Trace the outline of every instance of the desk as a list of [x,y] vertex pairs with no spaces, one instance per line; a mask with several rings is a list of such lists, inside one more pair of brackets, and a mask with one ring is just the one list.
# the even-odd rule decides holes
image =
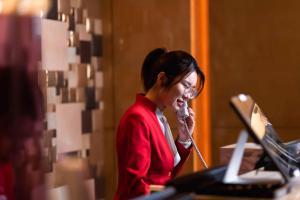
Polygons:
[[[199,195],[193,195],[193,194],[191,195],[194,200],[242,200],[255,200],[259,199],[260,200],[264,200],[264,198],[250,198],[232,197],[227,197],[217,196]],[[300,189],[296,189],[287,195],[280,198],[274,199],[279,200],[300,200]],[[265,200],[269,200],[271,199],[267,199]]]
[[[258,200],[266,199],[270,200],[272,198],[253,198],[235,197],[227,196],[207,195],[201,195],[191,194],[192,198],[196,200],[236,200],[240,199],[245,200],[249,200],[260,199]],[[296,179],[295,179],[291,185],[293,185],[292,189],[291,190],[288,194],[278,198],[274,198],[272,199],[281,200],[300,200],[300,177]],[[264,171],[258,173],[262,173],[262,175],[269,178],[271,176],[275,177],[273,178],[276,179],[277,179],[281,177],[281,174],[278,172],[269,172],[265,173]],[[241,177],[250,177],[254,175],[255,171],[251,171],[251,172],[241,175]]]
[[[265,199],[272,199],[272,198],[268,198],[248,197],[235,197],[231,196],[211,195],[200,195],[193,193],[185,193],[187,195],[187,199],[200,200],[236,200],[240,199],[244,200]],[[176,192],[174,188],[170,187],[171,188],[165,187],[167,188],[162,189],[162,187],[158,187],[163,190],[159,191],[161,192],[153,193],[157,195],[155,197],[151,195],[149,196],[145,196],[138,199],[141,200],[160,200],[167,199],[162,197],[163,195],[171,198],[168,199],[181,199],[180,194],[184,195],[184,193],[180,193],[175,194]],[[255,177],[265,178],[269,180],[270,180],[270,178],[274,179],[274,181],[282,180],[282,177],[280,173],[276,171],[259,171],[257,174],[256,171],[253,171],[240,175],[240,177],[245,178],[249,178],[258,179]],[[300,177],[296,178],[289,184],[294,187],[292,187],[290,192],[281,196],[277,198],[273,198],[274,199],[279,200],[300,200]],[[287,185],[282,191],[286,192],[286,190],[288,187]],[[197,183],[193,180],[192,183],[194,185]],[[182,189],[184,188],[180,187],[178,187]],[[172,195],[172,198],[171,196],[168,195]]]

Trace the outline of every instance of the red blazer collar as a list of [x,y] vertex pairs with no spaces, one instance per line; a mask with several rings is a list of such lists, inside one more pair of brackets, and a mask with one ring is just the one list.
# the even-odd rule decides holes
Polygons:
[[156,104],[146,97],[145,96],[144,94],[137,94],[136,97],[136,102],[140,103],[144,105],[148,108],[155,113],[156,112],[156,108],[157,108]]

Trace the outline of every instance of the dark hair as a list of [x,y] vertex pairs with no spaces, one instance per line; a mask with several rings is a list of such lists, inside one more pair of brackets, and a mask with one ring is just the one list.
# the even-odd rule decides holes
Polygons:
[[188,53],[184,51],[179,50],[175,51],[168,51],[163,48],[158,48],[151,51],[146,57],[143,63],[141,73],[142,80],[144,85],[144,89],[146,92],[156,83],[157,77],[160,72],[165,72],[167,79],[166,84],[165,82],[165,87],[170,87],[175,84],[182,80],[185,76],[192,72],[196,72],[199,78],[200,83],[198,87],[198,91],[197,96],[201,92],[204,86],[205,78],[204,74],[198,66],[196,60]]
[[34,127],[36,123],[41,123],[43,118],[43,114],[42,93],[37,83],[37,76],[34,72],[30,72],[30,73],[21,67],[17,66],[1,66],[0,73],[0,91],[2,95],[0,99],[0,135],[9,135],[10,137],[19,136],[22,138],[25,137],[31,137],[35,132],[33,127]]

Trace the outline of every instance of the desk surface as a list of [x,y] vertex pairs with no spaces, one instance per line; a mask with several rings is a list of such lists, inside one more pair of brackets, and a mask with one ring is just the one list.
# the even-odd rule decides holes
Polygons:
[[[192,195],[193,199],[198,200],[242,200],[258,200],[256,199],[262,200],[267,199],[265,200],[269,200],[271,199],[261,198],[253,198],[229,197],[218,196],[200,195]],[[300,200],[300,190],[298,187],[298,189],[293,191],[287,195],[284,196],[280,198],[274,198],[277,200]]]
[[[296,178],[298,179],[293,180],[292,187],[291,191],[288,194],[278,198],[274,198],[274,199],[279,200],[300,200],[300,177]],[[192,195],[193,199],[198,200],[237,200],[244,199],[242,200],[266,199],[270,200],[270,198],[246,198],[226,196],[222,196],[204,195]],[[263,174],[263,176],[268,176],[268,177],[273,174],[273,175],[275,179],[280,178],[281,178],[281,176],[279,172],[258,172]],[[252,171],[253,172],[245,173],[246,177],[253,176],[253,173],[256,173]]]

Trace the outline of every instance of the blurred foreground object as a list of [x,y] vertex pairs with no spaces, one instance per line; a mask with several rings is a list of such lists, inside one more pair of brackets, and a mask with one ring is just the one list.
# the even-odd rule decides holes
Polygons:
[[22,15],[34,16],[38,16],[42,13],[48,12],[47,11],[50,6],[49,0],[0,0],[0,14],[9,15],[15,14]]
[[0,0],[0,92],[1,96],[0,101],[0,195],[1,199],[20,199],[24,200],[31,199],[45,199],[44,188],[44,182],[42,165],[41,140],[43,125],[42,95],[37,82],[38,63],[41,59],[40,28],[40,17],[33,17],[47,8],[46,1],[35,0],[35,1]]

